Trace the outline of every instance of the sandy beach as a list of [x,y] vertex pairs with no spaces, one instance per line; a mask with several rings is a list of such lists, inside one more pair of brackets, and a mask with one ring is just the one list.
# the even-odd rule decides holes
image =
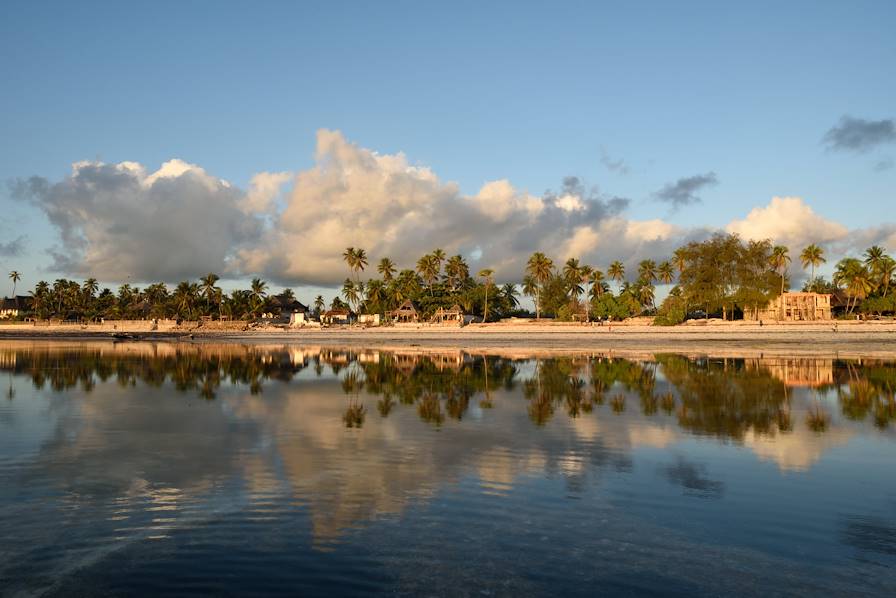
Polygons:
[[710,321],[672,327],[625,323],[601,326],[581,324],[539,323],[501,323],[455,327],[419,325],[363,328],[359,326],[287,329],[272,327],[260,327],[244,330],[245,325],[225,327],[199,326],[193,322],[150,332],[147,323],[127,325],[107,323],[103,326],[8,324],[0,326],[0,339],[87,340],[110,339],[115,333],[131,333],[141,340],[204,342],[282,343],[308,345],[379,348],[399,348],[489,350],[517,352],[546,351],[615,351],[732,354],[770,354],[887,357],[896,357],[896,322],[838,322],[758,325],[752,322],[719,322]]

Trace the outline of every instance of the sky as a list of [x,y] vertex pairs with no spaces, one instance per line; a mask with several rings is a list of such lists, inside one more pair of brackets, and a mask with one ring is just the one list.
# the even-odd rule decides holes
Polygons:
[[[96,277],[107,285],[191,279],[216,271],[233,287],[259,275],[276,288],[291,286],[303,300],[338,284],[349,274],[339,255],[346,246],[365,247],[373,262],[386,255],[405,267],[436,246],[466,256],[473,270],[492,266],[500,282],[519,281],[528,254],[540,249],[559,262],[571,256],[601,268],[618,258],[634,269],[639,259],[662,259],[680,244],[721,230],[789,245],[794,256],[810,241],[824,245],[830,259],[822,275],[843,255],[858,254],[874,242],[896,252],[896,77],[896,2],[751,2],[740,6],[715,2],[450,2],[264,2],[49,3],[9,1],[0,4],[0,268],[22,272],[21,290],[43,279]],[[793,278],[805,275],[794,258]]]

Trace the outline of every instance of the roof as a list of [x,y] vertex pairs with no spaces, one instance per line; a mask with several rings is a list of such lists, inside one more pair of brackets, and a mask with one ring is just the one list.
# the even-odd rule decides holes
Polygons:
[[347,316],[351,314],[350,310],[346,309],[332,309],[323,313],[323,316],[329,317],[336,316]]
[[5,296],[0,304],[0,309],[5,310],[21,310],[30,309],[32,305],[32,298],[28,296],[17,296],[12,298],[6,298]]
[[308,312],[308,307],[297,300],[293,297],[289,297],[282,293],[279,295],[270,296],[268,300],[271,306],[300,312]]
[[404,313],[417,313],[416,308],[410,300],[406,300],[404,303],[392,312],[393,314]]

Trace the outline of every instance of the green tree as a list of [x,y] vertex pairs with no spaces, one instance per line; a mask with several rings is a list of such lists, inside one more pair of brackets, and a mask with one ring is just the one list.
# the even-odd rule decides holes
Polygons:
[[817,245],[813,243],[804,248],[800,255],[801,264],[804,268],[811,267],[811,272],[810,279],[815,279],[815,268],[820,265],[826,262],[823,249]]
[[485,288],[483,316],[483,322],[487,321],[488,317],[488,294],[490,286],[494,282],[493,278],[494,270],[489,268],[483,268],[478,273],[478,277],[482,278],[484,283]]
[[382,276],[384,281],[387,282],[391,281],[396,271],[395,265],[391,259],[387,257],[383,257],[379,262],[377,268],[378,273]]
[[13,286],[12,297],[15,298],[16,292],[17,283],[21,280],[21,275],[19,271],[14,270],[9,273],[9,278],[12,282]]
[[791,261],[789,254],[789,250],[786,246],[778,245],[773,247],[771,258],[771,264],[774,269],[780,273],[781,290],[780,294],[784,295],[785,289],[785,284],[787,268]]
[[541,305],[541,297],[543,288],[553,276],[553,261],[541,252],[535,252],[530,257],[527,263],[526,272],[537,284],[535,297],[536,315],[536,319],[540,319]]

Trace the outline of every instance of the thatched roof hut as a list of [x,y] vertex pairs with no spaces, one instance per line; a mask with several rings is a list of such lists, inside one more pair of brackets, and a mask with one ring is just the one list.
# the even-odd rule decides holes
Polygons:
[[419,322],[419,314],[413,303],[409,300],[407,300],[396,309],[390,312],[390,315],[393,321],[402,323],[413,322]]
[[455,323],[462,322],[464,314],[462,310],[458,304],[454,304],[451,308],[446,309],[441,307],[436,310],[430,320],[433,323]]

